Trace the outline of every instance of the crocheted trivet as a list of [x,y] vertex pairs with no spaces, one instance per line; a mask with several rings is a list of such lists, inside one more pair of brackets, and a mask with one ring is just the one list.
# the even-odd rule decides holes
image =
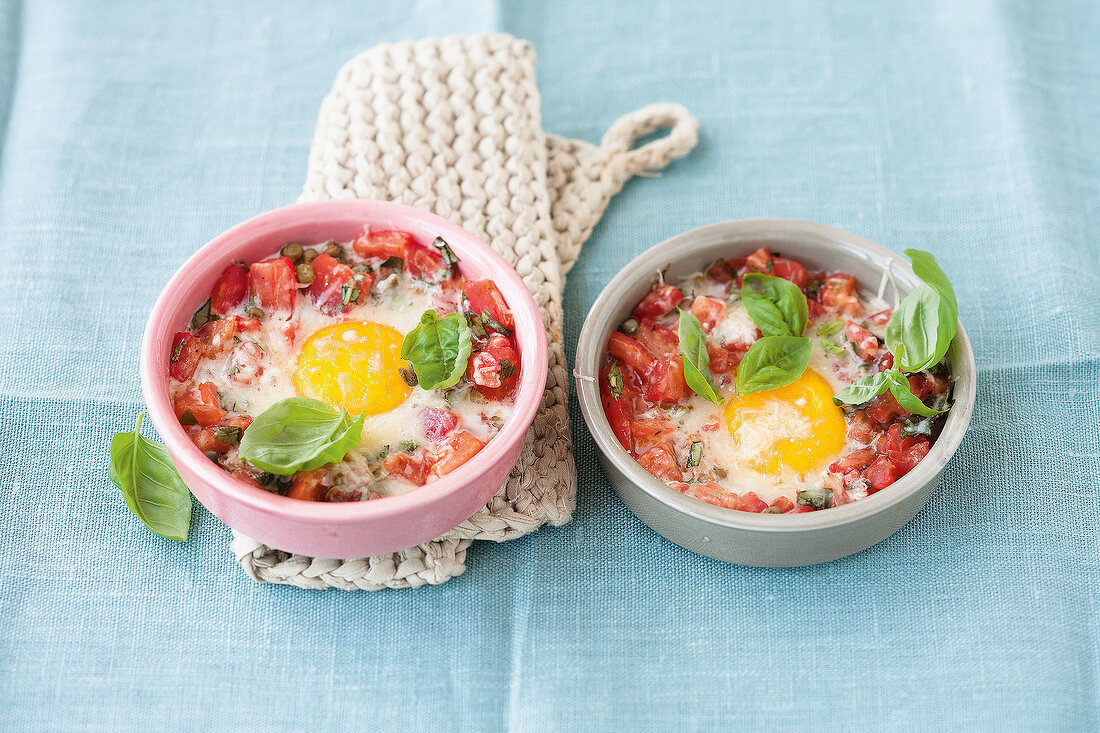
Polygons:
[[[352,560],[310,558],[273,549],[235,532],[231,549],[252,579],[310,588],[375,589],[441,583],[464,572],[466,547],[475,539],[502,541],[524,535],[547,523],[558,525],[568,522],[575,504],[576,480],[567,410],[568,375],[562,335],[564,278],[611,198],[633,175],[662,168],[690,151],[697,142],[697,120],[678,104],[654,104],[622,117],[608,130],[600,146],[543,133],[540,121],[540,99],[535,80],[535,54],[530,44],[507,35],[479,35],[380,45],[347,62],[321,107],[301,201],[353,197],[392,200],[433,211],[483,238],[517,270],[540,306],[548,336],[549,372],[544,397],[517,464],[506,483],[484,508],[437,540],[391,554]],[[669,135],[632,150],[635,139],[663,128],[671,128]]]

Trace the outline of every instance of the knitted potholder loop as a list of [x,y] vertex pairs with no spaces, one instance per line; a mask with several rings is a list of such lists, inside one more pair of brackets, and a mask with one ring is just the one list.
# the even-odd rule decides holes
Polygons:
[[[257,581],[284,583],[308,588],[379,589],[440,583],[465,571],[466,550],[473,539],[501,541],[524,535],[545,524],[559,525],[569,521],[575,503],[576,479],[567,409],[568,378],[562,331],[564,278],[609,201],[631,176],[658,169],[691,150],[696,141],[697,121],[679,104],[655,104],[625,116],[610,127],[600,147],[542,132],[533,48],[509,35],[480,35],[381,45],[358,56],[343,67],[332,90],[321,106],[302,200],[355,197],[391,200],[427,209],[458,224],[485,240],[514,267],[538,303],[547,332],[549,363],[546,390],[514,471],[487,505],[439,539],[383,556],[345,560],[313,558],[283,552],[235,533],[231,549],[248,574]],[[637,139],[667,126],[670,134],[632,149]]]

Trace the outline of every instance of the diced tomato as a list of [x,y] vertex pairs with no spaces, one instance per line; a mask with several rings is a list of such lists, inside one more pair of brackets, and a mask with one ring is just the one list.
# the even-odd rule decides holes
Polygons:
[[380,230],[382,231],[364,233],[355,239],[352,244],[353,251],[360,257],[365,259],[374,258],[387,259],[391,257],[406,259],[407,248],[415,243],[411,234],[403,231],[393,230]]
[[811,322],[816,321],[828,312],[825,306],[816,300],[807,300],[808,310],[808,317]]
[[429,467],[424,451],[419,450],[413,453],[398,453],[388,455],[383,462],[383,468],[389,476],[400,478],[414,485],[420,486],[426,483]]
[[796,505],[790,498],[781,495],[774,500],[768,507],[777,507],[784,513],[792,512]]
[[197,338],[186,332],[177,332],[173,339],[173,346],[170,358],[169,373],[172,378],[182,382],[191,378],[201,357],[201,348]]
[[611,356],[633,369],[640,374],[644,374],[648,368],[655,360],[652,354],[638,341],[616,330],[609,336],[608,350]]
[[492,400],[499,400],[512,394],[518,385],[520,358],[511,339],[493,331],[483,349],[473,354],[468,363],[467,372],[479,393]]
[[717,346],[708,341],[706,347],[709,359],[709,366],[710,370],[713,374],[720,375],[726,374],[736,365],[727,350]]
[[705,273],[707,276],[716,281],[723,284],[733,282],[737,269],[731,270],[727,262],[719,260],[706,269]]
[[639,323],[639,328],[634,338],[646,348],[655,357],[679,353],[679,339],[677,334],[671,329],[664,326],[649,318],[643,318]]
[[[332,502],[336,503],[358,501],[365,499],[361,490],[345,486],[343,487],[333,487],[326,490],[321,501]],[[376,492],[369,492],[379,496]]]
[[659,357],[645,372],[645,378],[647,385],[645,396],[648,401],[654,404],[674,404],[683,400],[687,391],[687,385],[684,377],[682,357],[675,355]]
[[843,474],[848,470],[853,468],[861,471],[873,461],[876,456],[876,452],[874,448],[866,448],[853,451],[843,456],[833,463],[829,465],[828,470],[834,473]]
[[888,371],[894,367],[894,357],[892,353],[883,349],[881,354],[876,363],[878,371]]
[[832,506],[835,507],[850,503],[854,501],[846,490],[843,488],[834,487],[832,490]]
[[233,347],[236,342],[235,338],[237,327],[236,318],[225,318],[206,323],[198,330],[197,337],[201,343],[202,356],[206,358],[216,358],[224,351]]
[[617,398],[612,394],[608,381],[610,367],[605,367],[600,376],[600,391],[605,415],[612,430],[626,451],[633,453],[633,445],[631,427],[631,422],[634,416],[633,399],[637,394],[631,385],[625,383],[621,395]]
[[494,283],[490,280],[468,281],[463,289],[469,306],[469,310],[477,314],[487,311],[495,320],[508,329],[514,329],[515,325],[513,316],[500,292]]
[[644,420],[630,420],[630,434],[638,451],[643,452],[653,446],[668,440],[676,433],[676,425],[667,419],[660,418]]
[[862,411],[854,413],[848,417],[847,424],[847,439],[862,444],[870,444],[874,438],[875,434],[880,428],[878,423],[870,418],[865,412]]
[[774,256],[767,247],[762,247],[747,257],[744,265],[751,270],[786,279],[801,288],[807,283],[807,272],[804,266],[792,260]]
[[871,325],[878,327],[882,327],[886,326],[893,314],[893,309],[887,308],[887,309],[877,312],[868,316],[866,320]]
[[[318,309],[329,314],[344,311],[353,303],[359,304],[367,300],[373,279],[369,273],[357,273],[325,252],[315,258],[311,264],[314,274],[314,279],[305,289],[306,294]],[[344,303],[344,289],[350,285],[349,296],[358,290],[358,295]]]
[[254,332],[260,330],[262,324],[257,320],[234,315],[233,319],[235,323],[237,332]]
[[241,436],[253,421],[250,416],[244,415],[239,417],[225,418],[219,421],[216,426],[204,427],[197,425],[188,426],[187,431],[195,445],[204,453],[210,451],[220,454],[226,453],[234,446],[217,439],[214,427],[239,427]]
[[484,443],[464,429],[457,429],[444,442],[440,450],[433,456],[430,471],[430,475],[437,478],[453,471],[468,461],[484,447]]
[[795,507],[788,513],[805,513],[810,512],[817,511],[816,508],[810,505],[806,505],[796,504]]
[[740,495],[725,489],[714,481],[694,484],[686,484],[682,483],[672,486],[683,494],[712,505],[734,510],[741,510],[742,506]]
[[703,330],[709,334],[726,313],[726,305],[722,300],[706,296],[699,296],[694,299],[689,311],[698,319]]
[[880,353],[880,344],[878,340],[874,335],[851,320],[848,320],[845,326],[845,333],[847,340],[853,343],[860,357],[866,362],[871,362],[876,360]]
[[203,382],[197,387],[175,397],[173,401],[174,410],[176,417],[180,418],[189,411],[199,425],[208,426],[216,424],[228,414],[220,406],[220,397],[216,386],[209,382]]
[[242,469],[238,469],[230,472],[230,476],[251,486],[258,488],[263,488],[259,482],[246,471]]
[[881,456],[874,461],[864,472],[864,476],[870,485],[871,491],[878,491],[892,484],[899,476],[897,469],[891,461],[885,456]]
[[949,385],[947,381],[941,377],[930,377],[922,373],[909,375],[908,379],[911,391],[914,395],[923,400],[931,396],[937,396],[946,393]]
[[445,267],[442,256],[437,252],[413,243],[407,250],[406,262],[412,273],[426,280],[434,280]]
[[901,437],[899,424],[893,424],[887,431],[886,454],[897,470],[898,477],[903,476],[913,469],[927,454],[930,448],[930,444],[927,436],[915,436]]
[[329,487],[329,471],[323,467],[310,470],[299,472],[294,475],[290,489],[287,496],[296,499],[310,501],[320,501],[324,499]]
[[425,427],[425,433],[428,438],[434,441],[439,441],[458,425],[459,419],[457,415],[449,410],[438,408],[426,408],[420,413],[421,420]]
[[821,303],[830,309],[848,317],[855,317],[862,309],[856,294],[857,283],[853,275],[842,274],[832,274],[827,277],[819,292],[818,298]]
[[891,393],[888,392],[874,398],[866,410],[867,415],[882,425],[890,424],[900,418],[908,418],[911,414],[899,405]]
[[768,504],[759,498],[755,492],[750,491],[740,496],[741,504],[741,511],[756,513],[761,513],[768,508]]
[[215,282],[210,295],[210,308],[213,313],[223,316],[243,304],[248,295],[249,285],[249,269],[244,263],[236,262],[225,269]]
[[765,247],[761,247],[748,256],[745,260],[744,266],[754,271],[770,274],[772,258],[769,248]]
[[659,318],[669,313],[679,305],[684,299],[683,293],[676,287],[668,284],[657,284],[647,293],[633,310],[633,315],[636,319],[649,318],[654,319]]
[[676,461],[672,448],[667,444],[660,444],[644,452],[636,458],[637,462],[647,471],[657,478],[663,481],[678,481],[683,479],[683,473]]
[[278,257],[251,264],[250,269],[251,288],[258,306],[270,315],[285,316],[293,310],[297,300],[297,283],[293,261],[288,257]]

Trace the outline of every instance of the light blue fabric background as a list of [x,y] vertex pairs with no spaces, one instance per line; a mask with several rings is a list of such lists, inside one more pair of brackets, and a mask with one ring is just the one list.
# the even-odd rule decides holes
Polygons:
[[[540,6],[503,3],[290,3],[4,2],[0,14],[0,223],[5,297],[0,300],[0,727],[16,730],[406,730],[941,729],[1097,730],[1100,725],[1100,512],[1100,45],[1100,5],[1094,2],[732,3],[653,6],[573,0]],[[574,523],[501,545],[474,544],[467,574],[439,588],[379,593],[310,592],[248,581],[228,552],[229,530],[201,509],[186,545],[156,539],[129,514],[105,475],[107,441],[142,409],[136,365],[144,318],[163,284],[192,251],[231,224],[296,199],[318,106],[343,61],[380,41],[498,29],[531,39],[539,53],[545,129],[595,142],[619,115],[654,100],[683,102],[701,119],[701,144],[656,180],[635,180],[613,201],[570,277],[567,293],[570,354],[588,303],[631,256],[676,232],[720,220],[760,216],[801,218],[851,229],[898,251],[911,246],[933,251],[954,281],[981,373],[972,429],[927,508],[892,538],[851,558],[804,569],[752,569],[718,563],[681,550],[639,523],[610,491],[573,403],[580,494]]]

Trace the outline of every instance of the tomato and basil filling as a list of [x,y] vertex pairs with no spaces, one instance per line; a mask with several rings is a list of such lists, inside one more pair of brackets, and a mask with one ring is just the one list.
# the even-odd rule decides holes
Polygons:
[[647,472],[686,495],[722,507],[751,512],[794,513],[819,510],[855,501],[886,488],[913,469],[927,454],[939,433],[950,400],[951,380],[944,358],[957,329],[957,302],[948,280],[929,253],[907,250],[923,283],[893,307],[861,290],[855,277],[843,272],[818,272],[762,247],[748,256],[721,260],[677,283],[666,282],[663,274],[608,340],[606,360],[598,376],[604,413],[617,440]]
[[294,241],[260,262],[232,262],[215,281],[208,300],[195,312],[188,330],[174,334],[168,368],[174,412],[197,447],[235,478],[275,493],[310,501],[360,501],[402,493],[452,472],[479,452],[512,416],[521,367],[513,315],[497,286],[490,280],[466,280],[458,270],[458,258],[442,238],[426,246],[406,231],[369,231],[349,242],[327,242],[311,246]]

